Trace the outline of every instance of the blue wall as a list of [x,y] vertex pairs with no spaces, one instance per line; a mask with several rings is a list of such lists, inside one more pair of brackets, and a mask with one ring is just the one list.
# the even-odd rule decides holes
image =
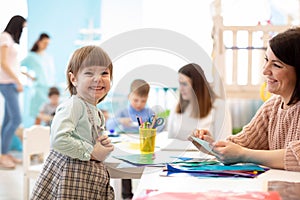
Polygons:
[[[28,0],[28,16],[27,20],[28,34],[28,51],[41,33],[45,32],[51,36],[51,42],[47,50],[47,51],[54,59],[56,71],[55,81],[57,86],[59,86],[61,90],[65,91],[65,86],[66,82],[65,73],[66,67],[70,56],[77,47],[80,47],[75,45],[74,41],[82,38],[79,32],[80,29],[88,27],[90,20],[93,20],[94,27],[100,28],[100,12],[101,0],[45,0],[41,1],[37,0]],[[29,127],[34,123],[34,119],[29,116],[29,106],[24,106],[23,119],[23,127]],[[30,97],[30,88],[26,87],[24,89],[24,105],[29,105]],[[46,94],[49,91],[45,91]]]
[[101,0],[45,0],[41,1],[37,0],[28,0],[28,23],[27,21],[28,29],[28,49],[30,49],[32,45],[36,40],[41,32],[45,32],[49,34],[51,38],[51,43],[49,46],[48,51],[54,58],[56,69],[56,83],[65,82],[65,71],[70,55],[77,47],[74,43],[75,40],[81,38],[79,31],[82,28],[87,28],[90,20],[93,20],[95,27],[100,27],[100,10]]

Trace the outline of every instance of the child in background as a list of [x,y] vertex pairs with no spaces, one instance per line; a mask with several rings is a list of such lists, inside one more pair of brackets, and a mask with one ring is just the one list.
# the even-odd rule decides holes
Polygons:
[[107,136],[102,134],[104,130],[105,122],[103,114],[98,109],[96,105],[104,99],[110,89],[113,67],[110,59],[106,53],[99,47],[95,46],[86,46],[76,50],[72,56],[67,68],[68,89],[72,96],[63,103],[59,105],[51,125],[51,147],[50,154],[45,162],[44,167],[34,187],[31,199],[114,199],[114,193],[113,189],[110,185],[110,179],[109,174],[103,162],[105,159],[114,148]]
[[[155,113],[151,109],[146,107],[150,86],[145,80],[139,79],[135,79],[131,84],[130,89],[130,93],[128,96],[129,103],[130,103],[128,107],[116,114],[114,118],[109,119],[106,124],[108,130],[119,130],[122,132],[131,132],[138,133],[139,129],[137,120],[137,116],[141,117],[145,121],[149,119]],[[130,199],[133,197],[131,179],[122,179],[122,199]]]
[[128,95],[129,105],[128,107],[124,109],[117,113],[114,117],[109,119],[106,124],[108,130],[117,130],[121,132],[138,133],[139,129],[139,127],[137,121],[137,116],[141,117],[143,121],[145,121],[149,119],[154,113],[151,109],[146,107],[146,105],[150,88],[150,85],[144,80],[140,79],[136,79],[131,83],[130,90],[130,94]]
[[59,92],[58,88],[54,87],[51,87],[49,90],[48,94],[49,102],[45,103],[41,108],[38,116],[36,119],[36,123],[34,124],[40,124],[40,122],[44,122],[47,126],[50,126],[53,118],[55,114],[56,109],[59,103],[60,92]]

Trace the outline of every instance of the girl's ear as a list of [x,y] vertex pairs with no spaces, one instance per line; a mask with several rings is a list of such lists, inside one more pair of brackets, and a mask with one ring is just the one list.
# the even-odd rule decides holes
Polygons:
[[77,82],[76,78],[72,72],[70,72],[68,73],[70,82],[72,83],[75,88],[77,86]]

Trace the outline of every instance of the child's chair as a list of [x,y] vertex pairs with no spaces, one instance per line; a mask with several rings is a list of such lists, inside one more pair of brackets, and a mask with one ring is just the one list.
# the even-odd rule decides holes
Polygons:
[[23,139],[23,161],[24,179],[23,192],[24,196],[24,200],[25,200],[29,199],[30,181],[31,178],[36,179],[41,171],[42,169],[43,164],[42,163],[38,164],[33,164],[31,163],[31,159],[32,155],[41,154],[42,154],[44,158],[49,154],[50,150],[50,127],[46,126],[37,125],[33,125],[33,126],[24,130]]

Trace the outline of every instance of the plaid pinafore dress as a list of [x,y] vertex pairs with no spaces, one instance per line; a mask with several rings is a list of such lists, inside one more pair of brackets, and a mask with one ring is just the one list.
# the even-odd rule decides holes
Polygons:
[[[114,191],[110,184],[110,176],[103,162],[97,161],[84,161],[72,158],[53,150],[51,150],[50,154],[46,160],[42,171],[34,187],[31,198],[33,200],[44,200],[48,199],[63,200],[63,199],[70,200],[78,199],[83,200],[114,200]],[[96,142],[97,135],[96,126],[92,113],[87,104],[86,103],[89,119],[93,127],[92,130]],[[104,125],[104,115],[99,111],[99,115],[102,123],[100,124]]]

